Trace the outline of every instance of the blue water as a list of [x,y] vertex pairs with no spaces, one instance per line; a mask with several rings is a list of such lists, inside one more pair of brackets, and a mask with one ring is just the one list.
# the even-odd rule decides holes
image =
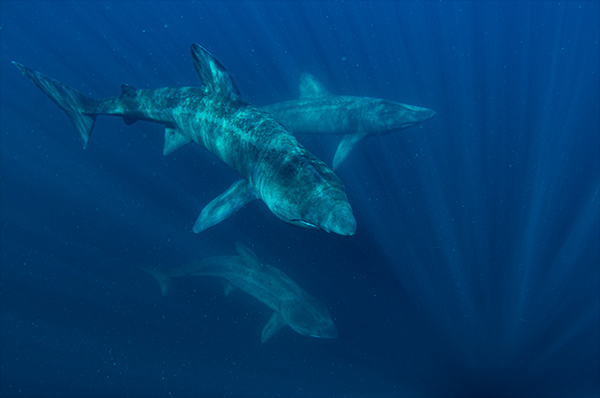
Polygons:
[[[599,3],[582,1],[544,2],[98,2],[0,2],[1,161],[0,396],[42,397],[331,396],[397,397],[597,397],[600,392],[600,106]],[[260,106],[297,97],[299,74],[305,70],[317,76],[332,93],[383,98],[437,110],[435,119],[392,135],[366,139],[337,172],[345,185],[359,226],[355,236],[346,237],[293,227],[277,219],[261,202],[254,202],[229,219],[197,236],[190,231],[200,209],[237,179],[235,172],[197,144],[189,145],[163,158],[163,126],[142,121],[126,127],[121,118],[98,117],[88,148],[83,150],[65,114],[9,63],[16,60],[96,98],[118,95],[123,82],[139,88],[199,85],[188,48],[194,41],[207,48],[230,71],[245,100]],[[233,253],[235,240],[250,246],[260,259],[281,269],[330,308],[340,336],[334,340],[309,339],[285,327],[264,345],[259,336],[271,314],[264,305],[239,291],[225,298],[218,279],[181,277],[167,296],[161,298],[157,284],[133,265],[172,267],[200,258]],[[331,163],[339,137],[299,136],[299,140],[319,158]]]

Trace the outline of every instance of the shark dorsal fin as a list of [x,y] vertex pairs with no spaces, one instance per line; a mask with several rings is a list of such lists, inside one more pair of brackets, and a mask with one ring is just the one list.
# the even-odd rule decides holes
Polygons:
[[241,96],[232,78],[223,65],[213,56],[209,52],[199,45],[194,43],[191,47],[191,51],[194,65],[204,87],[205,91],[209,94],[226,96],[236,100],[241,99]]
[[313,75],[305,72],[300,75],[300,82],[299,86],[301,99],[326,97],[331,95],[325,88],[321,82]]
[[260,261],[256,255],[249,249],[245,246],[239,242],[235,243],[236,250],[240,256],[248,266],[257,267],[261,267],[262,265]]

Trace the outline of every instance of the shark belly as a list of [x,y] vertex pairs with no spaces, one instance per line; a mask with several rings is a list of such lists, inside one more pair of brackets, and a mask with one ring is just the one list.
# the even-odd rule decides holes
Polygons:
[[294,134],[309,134],[340,135],[351,134],[355,133],[360,122],[359,118],[359,114],[354,103],[343,97],[326,97],[324,98],[291,100],[262,107],[261,109],[270,114],[290,131]]
[[282,303],[300,297],[297,293],[281,282],[278,277],[274,276],[267,267],[259,268],[254,268],[250,267],[246,264],[245,260],[238,256],[217,256],[201,260],[197,265],[196,270],[188,274],[199,276],[210,276],[220,278],[228,282],[234,287],[239,289],[250,295],[273,310],[279,312],[282,310]]

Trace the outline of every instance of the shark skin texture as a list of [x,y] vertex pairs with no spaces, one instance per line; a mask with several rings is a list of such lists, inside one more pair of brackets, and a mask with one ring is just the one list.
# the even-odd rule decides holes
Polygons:
[[434,117],[437,113],[431,109],[375,98],[352,96],[339,96],[331,94],[314,75],[303,73],[300,77],[300,98],[262,107],[260,108],[272,115],[293,134],[313,134],[344,135],[334,155],[332,169],[336,170],[352,151],[356,144],[366,137],[384,135],[409,128]]
[[204,147],[239,173],[243,180],[235,182],[229,189],[206,206],[194,225],[193,231],[199,233],[229,217],[253,200],[261,199],[278,218],[288,223],[305,228],[318,229],[342,235],[354,235],[356,228],[356,222],[342,182],[329,167],[299,144],[295,137],[270,115],[243,100],[231,76],[215,57],[199,45],[192,43],[191,50],[194,65],[202,83],[202,87],[163,88],[140,90],[123,84],[121,96],[95,100],[51,78],[15,62],[12,63],[68,115],[85,148],[88,143],[97,114],[119,116],[129,125],[140,119],[165,125],[164,156],[192,141]]
[[171,285],[171,278],[187,276],[208,276],[220,278],[224,285],[226,297],[235,289],[240,289],[269,307],[274,311],[262,332],[261,340],[264,344],[278,331],[287,325],[301,335],[319,338],[336,338],[338,333],[327,307],[305,291],[287,275],[273,266],[261,263],[254,253],[240,243],[236,242],[236,250],[239,256],[218,256],[188,263],[169,270],[161,270],[137,267],[153,276],[159,284],[163,296],[167,294]]

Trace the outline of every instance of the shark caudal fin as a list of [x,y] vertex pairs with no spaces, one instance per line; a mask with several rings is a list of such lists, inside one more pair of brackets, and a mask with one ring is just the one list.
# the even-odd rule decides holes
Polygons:
[[83,143],[83,149],[87,147],[88,141],[95,122],[96,114],[89,111],[95,109],[96,100],[86,96],[78,91],[63,84],[58,81],[26,67],[14,61],[12,63],[18,68],[21,73],[27,77],[67,114],[70,119],[75,130],[79,135]]
[[154,277],[158,283],[161,291],[161,295],[164,296],[168,293],[171,285],[171,278],[167,275],[155,269],[150,269],[139,266],[138,268],[146,272]]

